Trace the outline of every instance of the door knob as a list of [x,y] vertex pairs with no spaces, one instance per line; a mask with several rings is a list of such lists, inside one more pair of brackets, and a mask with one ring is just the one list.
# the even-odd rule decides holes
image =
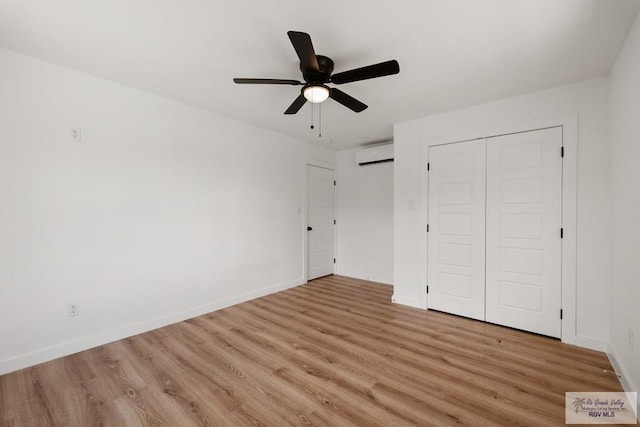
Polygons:
[[307,231],[312,231],[312,227],[308,226],[307,227]]

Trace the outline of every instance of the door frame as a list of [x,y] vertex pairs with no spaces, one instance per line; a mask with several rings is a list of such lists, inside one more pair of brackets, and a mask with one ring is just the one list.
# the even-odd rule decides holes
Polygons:
[[[301,228],[303,232],[303,248],[303,266],[302,264],[304,282],[307,283],[309,279],[308,262],[308,233],[306,229],[308,225],[309,206],[308,205],[309,190],[308,173],[308,167],[311,166],[327,169],[333,171],[334,180],[336,180],[336,165],[332,163],[320,160],[309,160],[304,162],[304,181],[303,202],[302,204],[304,213],[303,218],[303,223]],[[334,246],[334,256],[337,260],[337,225],[335,225],[333,242]],[[336,202],[336,196],[337,186],[336,186],[333,193],[334,203],[334,210],[333,214],[335,220],[337,207]],[[334,263],[332,275],[336,273],[336,263]]]
[[[494,128],[467,132],[447,136],[428,139],[422,142],[420,148],[420,163],[421,167],[420,180],[420,218],[424,226],[420,228],[420,251],[419,255],[420,265],[420,282],[427,284],[427,257],[428,237],[426,226],[428,222],[428,189],[429,179],[427,171],[427,164],[429,160],[429,146],[448,144],[555,127],[562,127],[564,153],[562,177],[562,209],[561,220],[564,233],[562,244],[562,273],[561,296],[563,315],[561,330],[561,341],[570,344],[576,344],[576,321],[577,237],[577,169],[578,129],[578,115],[576,113],[546,119],[536,120],[530,122],[510,124]],[[428,296],[425,291],[424,308],[428,310],[427,303]]]

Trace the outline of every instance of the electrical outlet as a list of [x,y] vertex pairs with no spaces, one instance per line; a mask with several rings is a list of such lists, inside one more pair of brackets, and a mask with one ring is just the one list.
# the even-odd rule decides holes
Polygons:
[[75,142],[80,142],[81,140],[81,129],[79,128],[72,128],[70,134],[70,139]]
[[80,315],[79,314],[79,304],[77,303],[69,303],[67,309],[67,313],[68,317],[72,317]]
[[628,333],[628,335],[629,347],[632,352],[634,349],[634,333],[633,329],[629,328]]

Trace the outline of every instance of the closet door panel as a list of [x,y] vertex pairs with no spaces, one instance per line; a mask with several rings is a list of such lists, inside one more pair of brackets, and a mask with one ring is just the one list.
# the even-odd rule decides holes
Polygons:
[[429,148],[429,197],[428,280],[429,291],[428,300],[428,308],[477,319],[484,320],[485,290],[485,218],[485,140],[475,140]]
[[562,137],[561,127],[496,137],[487,139],[486,268],[486,321],[559,338],[561,333],[561,235],[562,161],[561,155]]

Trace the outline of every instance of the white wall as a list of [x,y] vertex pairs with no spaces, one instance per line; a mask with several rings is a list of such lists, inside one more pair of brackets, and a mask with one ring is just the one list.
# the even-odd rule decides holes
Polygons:
[[[607,79],[596,79],[477,106],[396,125],[394,129],[395,155],[395,197],[394,243],[395,251],[394,274],[394,296],[398,302],[424,301],[425,283],[421,283],[421,272],[426,269],[426,256],[421,256],[420,233],[424,231],[426,220],[422,219],[418,205],[421,200],[420,149],[423,140],[477,133],[479,137],[486,131],[574,113],[578,113],[577,192],[577,275],[576,342],[592,348],[605,349],[609,334],[609,216],[608,203],[609,173],[608,110],[606,101],[608,93]],[[410,200],[416,203],[416,209],[410,209]]]
[[[292,139],[175,102],[1,49],[0,54],[0,374],[179,320],[304,282],[304,214],[306,195],[306,162],[311,159],[335,163],[335,154]],[[71,301],[80,305],[80,316],[67,318],[67,306]],[[70,141],[70,128],[82,127],[82,142]]]
[[[611,226],[611,323],[610,334],[611,346],[610,351],[624,374],[628,391],[639,391],[640,383],[640,130],[640,21],[637,19],[614,66],[610,77],[611,83],[611,114],[612,144],[611,167],[612,176],[611,207],[612,215]],[[633,333],[633,346],[630,342],[630,333]]]
[[337,209],[337,261],[336,270],[338,274],[390,284],[393,283],[393,215],[394,208],[393,187],[393,173],[394,167],[392,162],[362,166],[358,166],[355,160],[355,152],[362,148],[341,151],[337,153],[337,185],[336,189]]

